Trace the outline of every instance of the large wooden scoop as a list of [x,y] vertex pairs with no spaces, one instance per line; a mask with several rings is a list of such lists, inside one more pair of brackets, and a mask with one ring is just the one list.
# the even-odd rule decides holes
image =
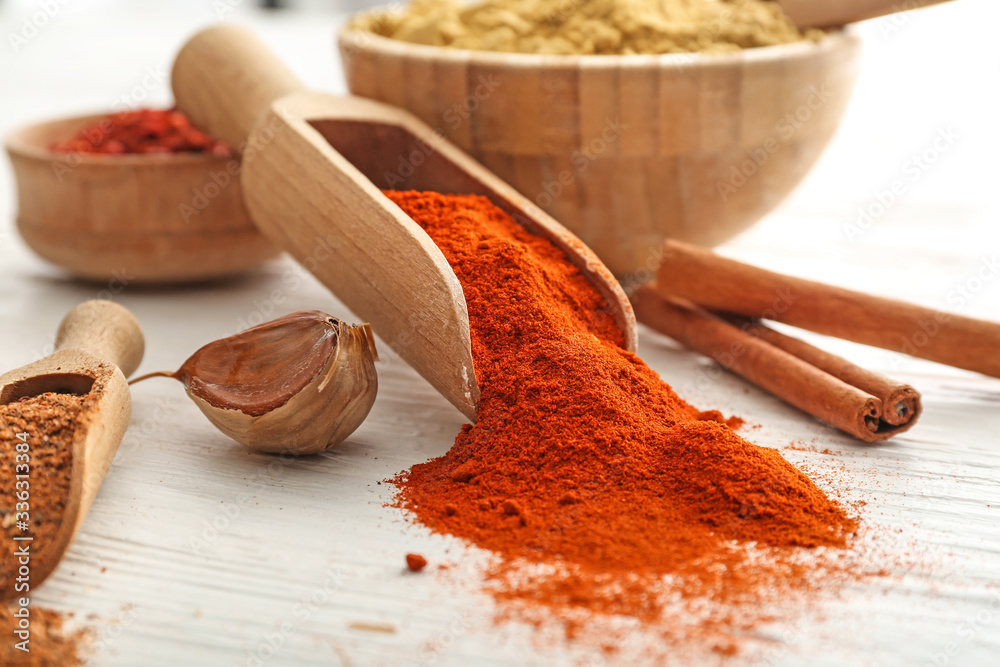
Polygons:
[[472,360],[468,313],[462,287],[439,249],[422,229],[382,193],[380,189],[429,190],[445,194],[483,194],[534,233],[547,238],[563,249],[606,299],[631,351],[636,347],[634,312],[617,281],[590,249],[531,202],[413,116],[401,110],[368,100],[310,92],[249,32],[232,26],[217,26],[196,34],[181,50],[173,68],[172,83],[178,106],[199,126],[242,150],[243,194],[252,219],[263,232],[306,267],[466,416],[474,421],[480,393]]
[[[126,308],[107,301],[87,301],[72,309],[61,322],[56,338],[54,353],[40,360],[0,376],[0,405],[49,392],[87,395],[88,399],[74,432],[70,489],[60,527],[55,538],[43,545],[35,544],[32,551],[41,549],[40,558],[31,560],[30,584],[34,587],[52,572],[81,525],[100,487],[129,423],[131,403],[126,377],[138,367],[144,352],[144,338],[138,322]],[[0,581],[3,596],[13,595],[14,587],[7,581]]]
[[949,0],[777,0],[785,12],[799,28],[833,28],[864,20],[942,3]]

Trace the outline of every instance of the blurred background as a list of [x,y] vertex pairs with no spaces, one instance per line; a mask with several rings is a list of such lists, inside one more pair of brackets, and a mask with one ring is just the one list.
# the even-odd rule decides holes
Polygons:
[[[1000,69],[1000,44],[995,33],[1000,21],[1000,4],[994,0],[957,0],[943,5],[857,24],[865,48],[853,97],[838,133],[819,163],[785,203],[739,239],[747,259],[793,234],[797,245],[857,269],[858,282],[873,263],[912,265],[912,250],[934,248],[943,259],[952,253],[957,260],[975,247],[984,251],[1000,246],[999,206],[996,200],[996,156],[1000,141],[1000,100],[996,86]],[[335,45],[336,32],[351,13],[380,3],[369,0],[0,0],[0,134],[43,119],[129,107],[170,105],[169,68],[179,47],[195,30],[222,20],[250,25],[310,87],[333,92],[347,92]],[[887,186],[904,174],[910,156],[922,154],[948,127],[959,137],[861,237],[852,239],[848,229]],[[0,234],[13,235],[14,204],[11,187],[0,189]],[[970,269],[958,261],[935,278],[943,287],[927,297],[942,305],[946,289]],[[808,251],[773,268],[808,273],[812,260]],[[901,283],[884,285],[885,291],[907,294],[912,288]],[[0,159],[0,177],[12,185],[9,163]]]

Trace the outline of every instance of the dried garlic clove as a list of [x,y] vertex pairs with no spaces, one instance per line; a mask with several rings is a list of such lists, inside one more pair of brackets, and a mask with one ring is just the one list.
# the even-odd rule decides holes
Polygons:
[[187,360],[175,374],[189,392],[217,408],[237,410],[251,416],[260,416],[285,404],[314,380],[327,363],[339,343],[339,327],[342,322],[319,311],[306,311],[291,314],[262,324],[229,337],[214,341],[202,347]]
[[176,373],[167,375],[183,382],[188,394],[213,424],[235,440],[257,451],[311,454],[327,450],[347,438],[366,418],[374,402],[377,391],[377,376],[374,364],[378,357],[369,324],[353,326],[319,311],[303,311],[279,318],[204,346],[188,359]]

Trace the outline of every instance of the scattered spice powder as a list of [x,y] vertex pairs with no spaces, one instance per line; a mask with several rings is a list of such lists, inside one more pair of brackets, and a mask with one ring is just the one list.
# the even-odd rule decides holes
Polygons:
[[522,53],[614,55],[736,51],[742,49],[790,43],[806,39],[819,40],[824,33],[817,30],[800,31],[775,2],[760,0],[581,0],[489,0],[471,5],[451,0],[416,0],[401,11],[380,11],[362,15],[355,20],[354,27],[392,38],[413,43],[464,49]]
[[[639,357],[623,349],[624,341],[606,302],[576,266],[551,242],[531,234],[484,197],[388,191],[387,195],[429,233],[447,258],[464,288],[471,325],[473,355],[481,394],[477,424],[464,426],[448,453],[397,475],[398,503],[432,530],[461,537],[500,556],[489,575],[493,596],[516,606],[520,620],[559,618],[568,637],[581,636],[582,625],[599,616],[624,615],[664,627],[664,638],[692,635],[690,622],[662,625],[666,605],[680,599],[693,611],[711,600],[718,611],[701,614],[702,620],[739,633],[762,619],[763,589],[808,589],[820,566],[820,551],[799,548],[829,547],[842,553],[857,525],[844,509],[774,450],[753,445],[740,437],[713,412],[701,413],[680,399]],[[734,651],[727,637],[716,645],[726,654]],[[601,649],[615,650],[610,639]]]
[[406,561],[408,569],[413,572],[420,572],[426,567],[427,563],[426,559],[422,555],[416,554],[406,554]]
[[113,155],[171,153],[206,153],[225,156],[232,152],[228,145],[193,127],[186,115],[176,110],[141,109],[113,114],[81,130],[71,139],[53,144],[50,150],[67,153],[92,153]]
[[[0,460],[6,473],[0,480],[0,525],[2,532],[0,575],[0,599],[8,599],[19,594],[13,589],[15,574],[19,564],[14,552],[21,545],[12,539],[16,536],[30,536],[31,569],[37,572],[41,568],[47,544],[56,536],[60,528],[70,488],[72,468],[72,443],[79,416],[87,397],[48,392],[0,406]],[[28,531],[18,527],[17,502],[29,502]],[[17,480],[15,466],[26,461],[22,454],[27,454],[28,480]]]
[[[0,462],[5,473],[0,480],[0,522],[2,538],[0,570],[1,599],[30,597],[32,591],[16,591],[14,587],[19,560],[14,551],[25,543],[30,545],[30,568],[36,572],[41,569],[47,544],[56,537],[61,524],[71,483],[73,436],[87,397],[70,394],[44,393],[0,406]],[[63,626],[64,618],[60,613],[28,605],[31,652],[20,651],[15,645],[19,640],[13,633],[20,621],[20,605],[1,604],[0,609],[0,626],[4,639],[0,644],[0,664],[22,667],[76,666],[81,664],[80,645],[87,635],[85,631],[67,632]],[[18,528],[17,504],[26,498],[29,505],[28,531]],[[16,480],[17,466],[25,461],[17,455],[27,453],[28,480]],[[14,542],[14,536],[32,536],[31,542]]]
[[7,667],[77,667],[85,664],[84,654],[91,635],[87,629],[69,630],[65,627],[66,617],[57,611],[30,606],[30,651],[26,652],[15,648],[16,640],[11,631],[16,626],[19,619],[14,616],[19,607],[0,604],[0,626],[3,630],[3,640],[0,644],[0,665]]

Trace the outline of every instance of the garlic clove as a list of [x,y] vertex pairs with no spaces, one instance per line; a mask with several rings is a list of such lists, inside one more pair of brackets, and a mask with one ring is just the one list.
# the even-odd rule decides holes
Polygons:
[[204,346],[192,355],[172,377],[181,381],[192,400],[219,429],[237,441],[258,451],[309,454],[325,451],[347,438],[367,417],[377,395],[376,349],[369,325],[352,326],[319,311],[303,311],[279,318]]
[[319,311],[305,311],[288,315],[251,328],[232,336],[211,342],[194,353],[175,374],[188,391],[221,408],[239,410],[251,416],[260,416],[286,403],[306,386],[322,370],[338,342],[338,327],[342,322]]

